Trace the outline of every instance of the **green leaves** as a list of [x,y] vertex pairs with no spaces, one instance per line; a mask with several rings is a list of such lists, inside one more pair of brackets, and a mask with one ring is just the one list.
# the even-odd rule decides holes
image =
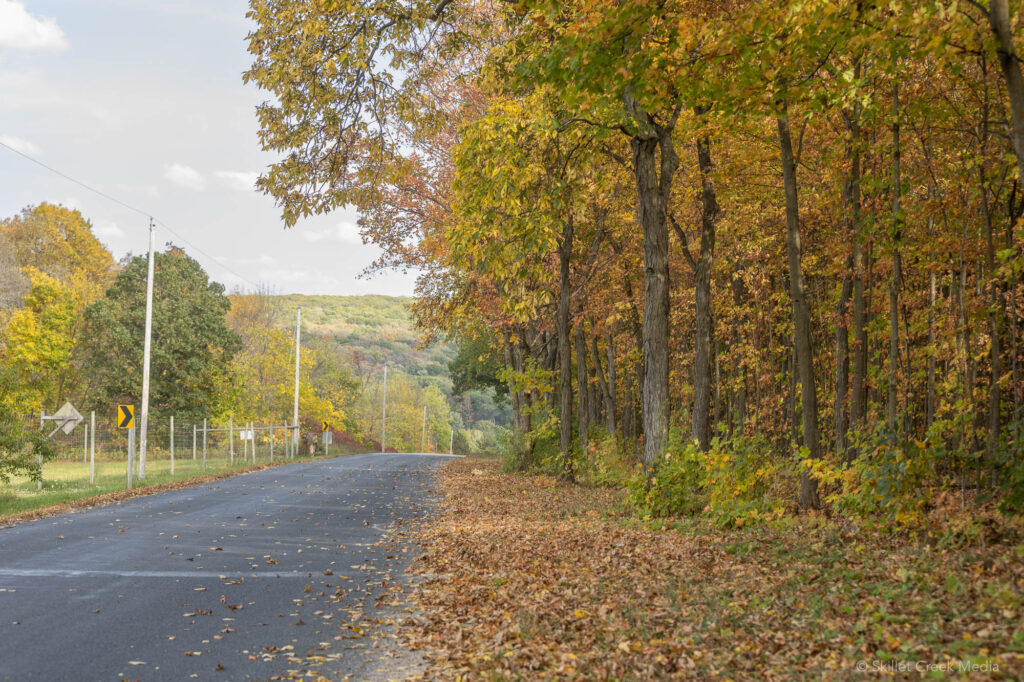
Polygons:
[[[153,307],[153,332],[151,404],[158,413],[176,414],[184,418],[202,418],[223,389],[229,363],[241,344],[237,335],[228,328],[225,317],[230,305],[221,284],[210,281],[200,265],[181,250],[171,247],[168,251],[156,254]],[[97,398],[108,403],[137,402],[141,381],[147,259],[138,255],[121,271],[104,297],[86,309],[87,331],[91,341],[85,364],[92,376]]]

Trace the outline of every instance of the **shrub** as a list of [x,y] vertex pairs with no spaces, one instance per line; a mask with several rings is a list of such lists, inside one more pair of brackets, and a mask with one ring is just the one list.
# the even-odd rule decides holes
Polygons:
[[629,455],[629,445],[621,446],[616,439],[602,430],[598,430],[588,449],[577,458],[577,480],[592,485],[616,487],[626,486],[637,466],[635,459]]
[[650,517],[690,515],[704,512],[718,525],[726,527],[739,526],[752,522],[766,520],[780,516],[786,506],[785,501],[773,499],[769,487],[782,470],[768,443],[758,438],[720,437],[713,439],[708,452],[701,452],[695,441],[683,439],[674,430],[664,457],[649,477],[640,472],[633,476],[628,485],[628,504],[641,515]]
[[805,461],[812,475],[834,488],[825,498],[836,510],[863,518],[871,518],[905,527],[913,527],[921,524],[928,501],[933,497],[936,479],[935,464],[945,451],[944,423],[937,421],[924,441],[903,437],[883,424],[873,431],[853,436],[852,447],[857,454],[850,462],[832,463],[825,460]]

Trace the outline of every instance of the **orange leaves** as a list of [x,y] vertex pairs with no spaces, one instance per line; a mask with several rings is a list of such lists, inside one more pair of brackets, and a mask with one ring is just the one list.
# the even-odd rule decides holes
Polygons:
[[[1024,580],[1024,567],[1009,547],[962,555],[963,567],[935,561],[934,550],[906,545],[859,553],[826,527],[720,532],[700,526],[658,531],[621,519],[618,492],[561,484],[547,477],[498,476],[496,461],[463,459],[448,464],[443,474],[444,512],[420,530],[426,553],[414,567],[423,579],[415,596],[421,611],[400,624],[399,633],[411,648],[422,650],[431,664],[424,677],[437,679],[704,679],[712,677],[781,680],[803,675],[829,679],[849,679],[859,661],[905,657],[939,661],[985,656],[1005,669],[1024,663],[1012,642],[1024,635],[1020,597],[1010,586]],[[988,595],[1000,594],[1001,610],[993,611]],[[920,614],[932,614],[924,631]],[[879,538],[864,538],[863,543],[878,546]]]

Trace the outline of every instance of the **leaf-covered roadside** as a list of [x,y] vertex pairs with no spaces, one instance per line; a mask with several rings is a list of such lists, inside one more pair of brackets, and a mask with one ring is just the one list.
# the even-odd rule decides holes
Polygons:
[[574,678],[605,679],[700,678],[716,675],[740,678],[787,679],[802,676],[842,679],[880,672],[923,674],[1018,679],[1024,671],[1024,546],[1019,535],[993,543],[970,540],[956,533],[929,543],[875,536],[830,522],[789,527],[722,532],[695,527],[654,529],[623,516],[617,491],[563,484],[547,477],[501,475],[494,460],[462,459],[447,464],[442,474],[443,511],[420,530],[426,551],[413,568],[423,579],[415,595],[422,613],[405,621],[399,632],[413,648],[422,648],[431,665],[426,678]]

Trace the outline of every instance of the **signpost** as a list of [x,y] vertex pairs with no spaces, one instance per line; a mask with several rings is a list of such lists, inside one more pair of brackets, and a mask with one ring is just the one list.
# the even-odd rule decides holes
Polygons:
[[333,440],[333,434],[330,430],[330,424],[326,421],[322,421],[321,424],[322,436],[322,440],[325,450],[325,455],[329,454],[329,446]]
[[[83,416],[74,408],[70,402],[67,402],[52,415],[41,414],[41,422],[40,427],[42,428],[46,421],[52,421],[57,422],[57,426],[46,436],[51,439],[59,430],[66,434],[70,434],[78,424],[83,421]],[[41,490],[42,484],[42,470],[43,462],[42,453],[38,457],[38,462],[39,478],[37,482],[37,489]]]
[[127,489],[131,491],[133,482],[133,467],[135,440],[134,405],[118,405],[117,419],[118,429],[128,429],[128,443],[127,480]]

